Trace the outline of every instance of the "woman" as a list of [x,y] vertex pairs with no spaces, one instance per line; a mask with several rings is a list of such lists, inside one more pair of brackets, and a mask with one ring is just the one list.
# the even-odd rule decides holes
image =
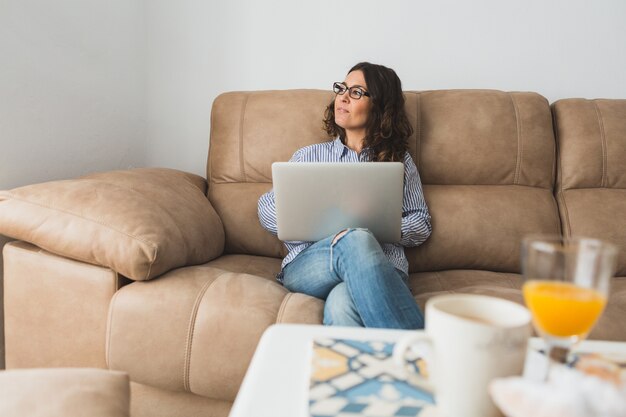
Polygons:
[[[350,229],[341,231],[318,242],[284,242],[288,250],[278,278],[289,291],[304,293],[325,300],[324,324],[331,325],[410,329],[423,328],[423,316],[412,296],[408,285],[408,264],[403,247],[421,245],[431,233],[430,217],[424,200],[418,171],[408,152],[408,139],[412,131],[405,112],[401,83],[393,69],[369,63],[359,63],[350,70],[343,82],[332,85],[336,96],[327,108],[324,121],[326,130],[336,140],[307,146],[297,151],[290,160],[294,162],[338,162],[403,161],[405,168],[402,225],[402,238],[398,244],[380,244],[367,229]],[[272,189],[259,199],[259,218],[264,228],[273,233],[277,233],[274,195]]]

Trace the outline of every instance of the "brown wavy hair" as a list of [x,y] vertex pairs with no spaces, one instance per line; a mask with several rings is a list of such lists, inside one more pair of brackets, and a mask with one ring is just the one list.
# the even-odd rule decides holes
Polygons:
[[[372,160],[381,162],[392,161],[404,161],[404,156],[408,149],[408,139],[413,131],[405,111],[405,102],[400,80],[395,71],[384,66],[365,62],[361,62],[352,67],[348,73],[359,70],[363,72],[372,104],[366,126],[366,133],[363,143],[363,148],[370,148],[372,152]],[[335,123],[334,98],[325,110],[324,127],[325,131],[332,137],[340,137],[345,144],[346,131]],[[360,99],[368,99],[364,97]]]

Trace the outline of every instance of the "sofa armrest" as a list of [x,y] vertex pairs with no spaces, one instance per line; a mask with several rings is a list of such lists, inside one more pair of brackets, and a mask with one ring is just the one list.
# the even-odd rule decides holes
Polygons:
[[175,170],[158,168],[143,168],[131,170],[98,173],[75,179],[36,184],[0,192],[0,234],[31,243],[55,254],[93,264],[105,266],[133,280],[148,280],[178,267],[205,263],[222,254],[224,246],[224,229],[219,217],[206,197],[206,181],[199,176]]
[[128,374],[122,372],[84,368],[45,368],[43,369],[25,369],[9,370],[0,372],[0,414],[4,417],[31,416],[48,417],[65,416],[63,417],[91,416],[128,417],[130,413],[130,387]]

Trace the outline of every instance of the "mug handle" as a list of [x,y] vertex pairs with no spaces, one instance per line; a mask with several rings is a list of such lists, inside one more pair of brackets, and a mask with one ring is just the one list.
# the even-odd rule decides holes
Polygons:
[[[405,372],[408,381],[418,387],[432,393],[434,390],[432,385],[427,378],[421,375],[408,371],[406,365],[406,352],[410,349],[415,352],[417,346],[424,347],[429,351],[432,352],[432,339],[427,335],[423,333],[421,334],[410,335],[402,338],[395,343],[392,356],[395,364],[401,367]],[[432,364],[432,355],[425,354],[423,357],[428,364]]]

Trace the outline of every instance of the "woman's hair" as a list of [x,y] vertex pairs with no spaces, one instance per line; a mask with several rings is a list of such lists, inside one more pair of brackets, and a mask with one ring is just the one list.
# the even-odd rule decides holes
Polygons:
[[[368,62],[361,62],[352,67],[348,73],[359,70],[363,72],[372,105],[367,121],[363,147],[372,149],[372,161],[403,161],[405,153],[408,149],[408,139],[411,135],[413,130],[409,122],[404,108],[405,102],[400,80],[394,70],[381,65],[372,64]],[[334,98],[325,111],[324,127],[327,133],[333,137],[339,136],[345,144],[345,129],[335,124]],[[362,96],[361,100],[368,98]]]

